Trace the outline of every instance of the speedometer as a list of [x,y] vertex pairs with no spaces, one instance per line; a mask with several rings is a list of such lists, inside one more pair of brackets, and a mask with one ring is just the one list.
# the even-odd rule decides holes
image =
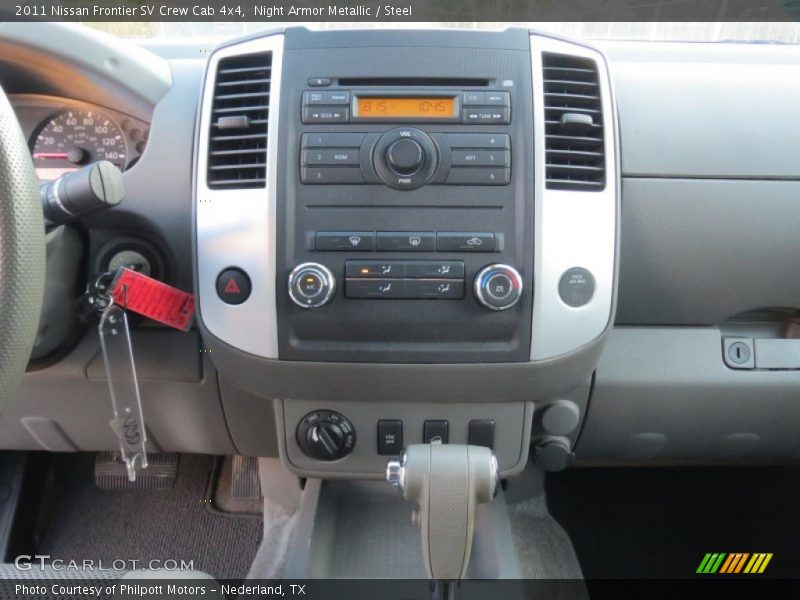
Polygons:
[[53,180],[68,172],[76,170],[85,165],[100,160],[109,160],[122,170],[126,166],[127,160],[126,142],[122,130],[110,117],[97,110],[81,110],[64,110],[53,116],[41,126],[33,142],[32,155],[37,175],[40,180]]

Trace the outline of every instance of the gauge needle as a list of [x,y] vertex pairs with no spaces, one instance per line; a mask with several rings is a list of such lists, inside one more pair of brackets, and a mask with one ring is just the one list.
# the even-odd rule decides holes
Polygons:
[[69,153],[65,152],[50,152],[52,153],[44,152],[39,153],[33,153],[33,159],[65,159],[65,160],[69,158]]

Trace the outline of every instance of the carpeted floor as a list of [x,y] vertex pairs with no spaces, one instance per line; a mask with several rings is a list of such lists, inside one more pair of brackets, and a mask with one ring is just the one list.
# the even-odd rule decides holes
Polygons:
[[775,554],[764,575],[768,577],[800,578],[800,556],[797,552],[797,541],[800,537],[800,469],[787,467],[742,468],[597,468],[571,469],[547,476],[546,487],[548,509],[570,535],[586,578],[691,578],[706,552],[765,552]]
[[109,563],[116,559],[138,560],[145,564],[152,559],[194,561],[193,568],[206,572],[219,579],[244,578],[258,549],[262,533],[262,519],[253,517],[222,514],[212,509],[208,490],[214,457],[198,455],[182,455],[177,480],[174,487],[167,491],[136,491],[116,492],[100,490],[93,483],[93,454],[69,457],[59,468],[66,481],[58,496],[55,512],[37,550],[39,554],[49,554],[54,559],[74,560],[93,559]]

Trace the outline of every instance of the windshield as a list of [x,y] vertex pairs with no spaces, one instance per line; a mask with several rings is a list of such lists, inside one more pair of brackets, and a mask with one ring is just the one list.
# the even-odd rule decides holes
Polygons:
[[438,28],[501,29],[513,25],[580,38],[600,40],[638,40],[661,41],[720,42],[800,43],[800,24],[784,22],[547,22],[513,23],[373,23],[364,22],[352,23],[330,22],[280,23],[252,22],[239,23],[227,22],[97,22],[84,24],[121,37],[174,39],[203,37],[218,40],[284,26],[301,25],[311,29],[366,28]]

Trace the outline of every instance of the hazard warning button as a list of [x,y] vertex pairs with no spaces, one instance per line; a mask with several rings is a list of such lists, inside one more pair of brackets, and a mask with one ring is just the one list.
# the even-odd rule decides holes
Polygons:
[[233,305],[237,305],[246,301],[250,295],[251,291],[251,283],[249,277],[243,270],[236,268],[228,268],[221,272],[218,277],[216,283],[216,289],[219,296],[224,302]]

